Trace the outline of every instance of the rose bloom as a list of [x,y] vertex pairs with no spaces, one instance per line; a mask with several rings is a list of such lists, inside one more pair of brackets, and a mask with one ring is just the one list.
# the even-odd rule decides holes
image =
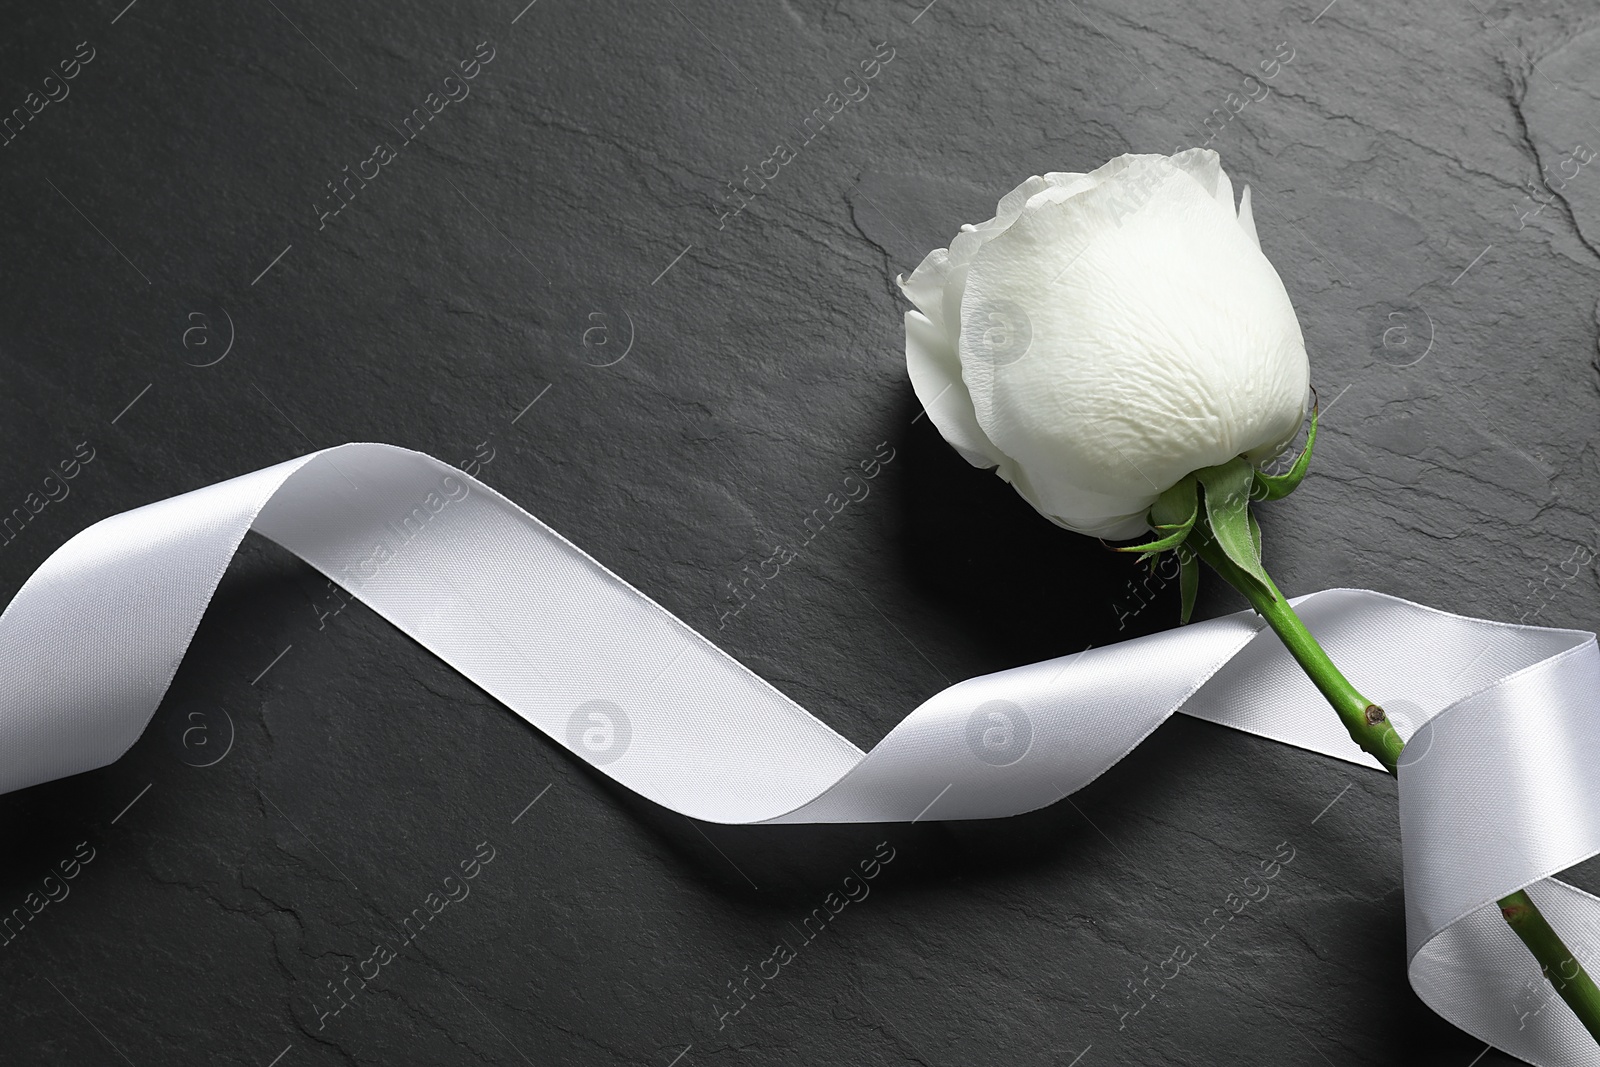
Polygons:
[[995,218],[963,230],[899,283],[917,310],[906,313],[907,365],[914,390],[941,434],[974,466],[993,468],[1039,512],[1065,528],[1110,539],[1135,537],[1149,529],[1146,513],[1159,494],[1192,472],[1242,456],[1258,466],[1279,454],[1295,438],[1305,414],[1310,370],[1299,324],[1280,278],[1259,247],[1247,186],[1236,212],[1231,183],[1214,151],[1193,148],[1173,156],[1123,155],[1088,174],[1054,173],[1030,178],[1000,200]]

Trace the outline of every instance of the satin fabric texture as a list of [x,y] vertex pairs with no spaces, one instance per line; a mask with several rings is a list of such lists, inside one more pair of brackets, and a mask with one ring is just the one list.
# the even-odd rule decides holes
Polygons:
[[[0,615],[0,792],[104,766],[129,749],[151,719],[236,548],[251,529],[293,552],[571,752],[639,795],[691,818],[720,823],[887,822],[1000,818],[1054,803],[1106,772],[1171,715],[1179,712],[1373,768],[1262,620],[1250,611],[957,683],[925,701],[865,753],[525,510],[462,471],[424,454],[382,444],[343,444],[107,518],[77,534],[44,562]],[[1600,930],[1600,900],[1551,876],[1600,851],[1600,659],[1594,634],[1465,618],[1368,590],[1332,589],[1295,599],[1297,611],[1344,672],[1387,707],[1408,742],[1399,773],[1409,979],[1436,1012],[1486,1042],[1537,1065],[1600,1065],[1600,1052],[1499,915],[1495,900],[1524,886],[1592,973]]]

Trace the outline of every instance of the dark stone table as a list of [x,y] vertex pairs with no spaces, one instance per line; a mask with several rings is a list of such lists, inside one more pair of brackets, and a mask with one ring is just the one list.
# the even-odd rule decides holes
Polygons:
[[[0,261],[0,513],[22,505],[61,461],[79,460],[77,476],[0,547],[4,597],[70,535],[98,518],[341,441],[392,441],[468,465],[863,746],[949,681],[1174,625],[1176,590],[1140,591],[1130,562],[1044,523],[994,477],[966,466],[920,415],[903,370],[902,301],[892,281],[1028,174],[1207,142],[1255,193],[1261,238],[1299,307],[1326,416],[1313,477],[1294,499],[1263,511],[1272,567],[1290,591],[1356,584],[1479,615],[1593,628],[1600,477],[1594,286],[1600,250],[1600,173],[1561,164],[1600,142],[1600,28],[1584,5],[1310,3],[1273,12],[1230,0],[1154,4],[680,0],[196,5],[99,0],[5,10]],[[77,874],[0,952],[0,1047],[14,1064],[960,1064],[1470,1064],[1483,1046],[1429,1013],[1405,982],[1395,787],[1384,776],[1180,717],[1070,802],[1003,822],[769,829],[698,825],[621,792],[284,552],[251,537],[229,572],[153,725],[116,765],[1,798],[0,912],[19,906],[64,862]],[[1272,889],[1152,1004],[1121,1022],[1135,983],[1284,841],[1296,855]],[[895,458],[795,564],[728,619],[730,587],[883,443]],[[732,992],[861,861],[891,854],[869,887],[747,1004]],[[396,931],[463,862],[480,864],[470,892],[405,939]],[[799,146],[746,204],[729,187],[771,164],[777,143]],[[1273,55],[1286,56],[1264,99],[1237,102]],[[1242,606],[1215,582],[1202,592],[1202,616]]]

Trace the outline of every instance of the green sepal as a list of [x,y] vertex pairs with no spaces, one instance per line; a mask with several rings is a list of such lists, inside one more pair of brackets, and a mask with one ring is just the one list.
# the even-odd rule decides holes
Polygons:
[[1179,572],[1181,605],[1180,624],[1186,624],[1191,620],[1196,601],[1199,582],[1199,560],[1197,555],[1187,547],[1180,547],[1177,551],[1180,567]]
[[1253,511],[1248,513],[1249,527],[1257,561],[1262,561],[1262,533],[1256,516]]
[[1186,523],[1192,526],[1198,519],[1198,483],[1192,473],[1186,476],[1160,495],[1150,509],[1150,521],[1160,529]]
[[[1167,491],[1150,510],[1154,530],[1164,535],[1156,540],[1131,546],[1118,546],[1114,550],[1120,552],[1142,552],[1141,559],[1158,554],[1162,551],[1175,548],[1184,542],[1197,522],[1199,514],[1199,502],[1195,484],[1191,478],[1187,478]],[[1181,508],[1183,493],[1186,489],[1187,495],[1187,517],[1180,521],[1162,522],[1158,510],[1170,515],[1171,508],[1162,507],[1162,502],[1168,494],[1178,493],[1178,499],[1172,503]]]
[[1257,540],[1258,530],[1253,530],[1249,507],[1255,471],[1245,459],[1237,458],[1224,464],[1199,470],[1194,475],[1203,487],[1207,522],[1216,545],[1239,570],[1244,578],[1254,583],[1263,595],[1274,598],[1272,585],[1262,566]]
[[1253,472],[1253,495],[1257,500],[1272,501],[1288,496],[1299,486],[1307,473],[1317,433],[1319,406],[1313,405],[1306,445],[1289,470],[1281,475],[1269,475],[1259,471]]

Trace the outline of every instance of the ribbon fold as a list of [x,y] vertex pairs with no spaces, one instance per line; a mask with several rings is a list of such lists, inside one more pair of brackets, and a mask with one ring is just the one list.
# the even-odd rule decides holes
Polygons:
[[[293,552],[580,758],[651,801],[695,819],[725,823],[879,822],[1006,817],[1056,802],[1105,772],[1176,711],[1373,768],[1260,617],[1250,611],[957,683],[922,703],[866,754],[513,502],[455,468],[424,454],[383,444],[344,444],[108,518],[78,533],[44,562],[0,615],[0,658],[9,677],[0,701],[0,793],[110,764],[130,747],[151,719],[238,544],[251,529]],[[1536,1065],[1600,1065],[1600,1052],[1497,912],[1496,899],[1524,886],[1593,974],[1600,900],[1550,876],[1600,852],[1600,723],[1591,706],[1600,688],[1600,650],[1592,633],[1473,620],[1367,590],[1332,589],[1295,599],[1297,610],[1345,673],[1383,702],[1408,740],[1399,775],[1410,984],[1432,1009],[1482,1040]]]

